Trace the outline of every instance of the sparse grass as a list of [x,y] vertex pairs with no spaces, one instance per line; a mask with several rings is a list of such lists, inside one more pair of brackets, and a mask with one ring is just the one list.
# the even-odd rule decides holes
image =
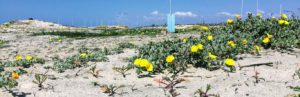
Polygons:
[[49,35],[64,36],[70,38],[78,38],[83,37],[81,38],[88,37],[99,37],[110,36],[114,36],[131,35],[156,35],[160,33],[162,29],[129,29],[119,30],[109,29],[105,29],[107,30],[91,31],[92,32],[86,31],[65,31],[49,32],[42,32],[34,33],[31,35],[36,36],[45,35]]
[[63,72],[68,69],[73,69],[79,67],[85,66],[87,62],[103,62],[108,61],[107,55],[111,55],[116,54],[123,53],[123,49],[119,48],[114,48],[110,49],[106,48],[102,49],[92,49],[82,48],[79,50],[79,54],[78,54],[71,56],[68,57],[64,59],[54,59],[57,61],[54,64],[53,68],[57,71],[59,72]]
[[5,43],[6,45],[7,41],[1,40],[0,41],[0,47],[2,47]]
[[127,42],[123,42],[118,44],[119,48],[126,49],[124,48],[128,48],[131,49],[136,47],[137,46],[132,43]]
[[91,69],[90,67],[89,73],[91,74],[96,78],[98,78],[101,70],[97,69],[96,65],[94,65]]
[[42,90],[44,87],[43,83],[48,79],[47,75],[45,74],[35,74],[35,80],[33,80],[33,83],[37,84],[39,88],[39,90]]
[[126,76],[126,72],[130,70],[130,68],[126,66],[121,66],[123,67],[114,67],[113,70],[119,73],[125,78]]
[[207,84],[209,85],[207,85],[205,90],[199,89],[193,94],[198,95],[197,97],[220,97],[220,95],[218,94],[210,94],[208,93],[211,88],[211,85]]
[[102,91],[104,91],[102,92],[108,94],[108,96],[113,96],[114,97],[115,93],[116,94],[122,95],[122,93],[118,93],[117,90],[121,89],[119,88],[123,88],[126,86],[124,85],[117,86],[113,85],[108,85],[110,86],[106,85],[101,85],[103,86],[100,86]]

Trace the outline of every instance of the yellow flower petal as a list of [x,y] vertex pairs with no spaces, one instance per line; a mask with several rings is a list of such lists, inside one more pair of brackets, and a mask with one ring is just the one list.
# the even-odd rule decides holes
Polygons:
[[19,79],[20,75],[16,72],[12,72],[11,77],[16,80],[17,79]]
[[227,24],[233,24],[233,20],[232,19],[228,19],[227,22]]
[[193,45],[190,49],[192,53],[194,53],[198,52],[198,47],[195,45]]
[[26,60],[29,61],[30,61],[34,58],[31,56],[26,56]]
[[22,60],[24,58],[20,55],[17,55],[15,56],[16,60]]
[[235,61],[232,59],[225,59],[225,62],[226,66],[230,67],[235,65]]
[[172,55],[168,55],[166,58],[166,62],[171,63],[174,61],[175,57]]

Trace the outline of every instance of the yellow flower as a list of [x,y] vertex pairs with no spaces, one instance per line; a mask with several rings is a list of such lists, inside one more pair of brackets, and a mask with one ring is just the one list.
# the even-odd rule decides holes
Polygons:
[[153,64],[149,63],[148,64],[146,68],[146,69],[148,72],[152,72],[153,70]]
[[212,35],[208,35],[210,36],[207,36],[207,38],[209,41],[213,40],[213,36]]
[[278,22],[281,26],[282,25],[285,23],[285,20],[278,20]]
[[268,39],[270,38],[266,37],[263,39],[263,42],[264,44],[268,44],[270,40]]
[[243,39],[242,42],[243,45],[246,45],[247,44],[247,40],[245,39]]
[[209,30],[208,26],[201,26],[201,30],[208,31]]
[[228,43],[227,44],[231,47],[233,48],[237,45],[233,42],[235,41],[228,41]]
[[226,59],[225,62],[226,66],[231,67],[235,65],[235,61],[232,59]]
[[90,57],[93,55],[89,53],[88,52],[87,56]]
[[30,61],[34,58],[31,56],[26,56],[26,60],[29,61]]
[[288,21],[284,21],[284,25],[289,25],[289,22]]
[[260,47],[257,45],[254,46],[254,47],[257,52],[261,51],[260,50]]
[[141,60],[143,59],[139,58],[134,60],[134,65],[139,66],[140,66]]
[[272,16],[272,19],[276,19],[276,17],[274,16]]
[[281,13],[281,18],[283,19],[287,19],[287,15],[283,13],[282,15]]
[[261,17],[262,15],[259,11],[257,14],[258,17]]
[[79,55],[83,58],[84,58],[88,55],[86,53],[82,53]]
[[142,67],[147,67],[148,66],[150,62],[146,59],[141,59],[139,66]]
[[14,80],[19,79],[20,75],[16,72],[12,72],[11,76]]
[[192,53],[194,53],[198,52],[198,47],[195,45],[193,45],[190,49]]
[[242,18],[241,17],[239,14],[235,14],[235,18],[238,19]]
[[233,24],[233,20],[232,19],[228,19],[227,22],[227,24]]
[[16,60],[22,60],[24,58],[20,55],[17,55],[15,56]]
[[174,61],[175,57],[172,55],[168,55],[166,58],[166,62],[171,63]]
[[210,58],[211,59],[213,60],[217,58],[218,57],[210,53],[208,55]]
[[273,36],[271,34],[267,34],[267,38],[272,38]]
[[187,41],[187,39],[185,37],[182,41],[184,42],[182,43],[186,43]]
[[197,46],[198,48],[198,50],[203,50],[203,46],[200,42]]

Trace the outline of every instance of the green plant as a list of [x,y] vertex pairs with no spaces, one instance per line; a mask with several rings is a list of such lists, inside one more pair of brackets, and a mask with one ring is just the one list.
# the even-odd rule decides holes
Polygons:
[[17,78],[18,80],[20,76],[21,75],[26,73],[28,72],[22,69],[18,69],[18,70],[12,72],[8,72],[2,73],[0,75],[0,88],[3,88],[11,93],[12,93],[12,90],[11,89],[17,86],[18,86]]
[[4,45],[6,42],[7,41],[1,40],[0,41],[0,47]]
[[87,62],[103,62],[108,61],[108,58],[105,56],[109,55],[121,53],[123,52],[122,49],[118,48],[114,48],[110,49],[106,48],[102,49],[91,49],[83,48],[79,50],[79,54],[78,54],[71,56],[70,56],[65,59],[60,59],[55,62],[53,66],[54,70],[58,71],[59,72],[63,72],[68,69],[73,69],[75,68],[84,66]]
[[[152,74],[163,72],[164,70],[168,70],[170,72],[175,72],[171,65],[166,62],[165,59],[168,55],[174,55],[179,67],[182,67],[183,71],[185,71],[188,64],[191,64],[195,67],[200,67],[205,68],[209,70],[214,70],[219,69],[226,66],[225,65],[224,59],[231,59],[235,60],[239,59],[236,55],[249,53],[253,54],[260,55],[259,52],[264,49],[273,49],[282,51],[284,50],[288,50],[292,48],[300,48],[300,32],[299,34],[300,29],[299,24],[300,24],[300,20],[292,18],[293,19],[283,20],[290,23],[283,25],[279,23],[278,24],[279,20],[273,19],[264,19],[259,17],[253,16],[250,13],[247,18],[243,20],[240,19],[234,20],[229,24],[219,27],[210,27],[207,31],[203,33],[197,38],[193,37],[182,39],[168,40],[161,42],[154,43],[154,42],[144,45],[138,48],[139,54],[130,61],[132,66],[135,59],[141,58],[149,60],[153,65],[154,69]],[[230,67],[234,69],[234,64]]]
[[298,77],[300,80],[300,69],[296,70],[296,73],[295,73]]
[[2,66],[7,67],[12,67],[21,66],[27,68],[28,68],[33,65],[37,63],[42,64],[46,63],[45,62],[45,60],[44,59],[30,56],[32,58],[30,60],[26,59],[22,59],[24,58],[18,60],[12,61],[0,62],[1,65],[2,63]]
[[43,87],[44,88],[43,84],[48,78],[46,74],[35,74],[35,80],[33,80],[33,83],[37,84],[39,88],[40,91]]
[[51,35],[64,36],[70,38],[77,38],[92,37],[96,37],[113,36],[130,35],[156,35],[160,33],[162,29],[147,29],[134,28],[130,29],[103,29],[95,31],[89,32],[91,31],[66,31],[48,32],[39,32],[31,34],[34,36],[45,35]]
[[96,79],[97,78],[99,77],[99,72],[102,71],[97,69],[97,68],[95,64],[91,69],[90,67],[89,73],[93,75]]
[[131,49],[136,47],[137,46],[132,43],[127,42],[123,42],[118,44],[119,48],[123,49],[126,48],[130,48]]
[[[300,86],[292,87],[291,85],[290,88],[297,92],[300,92]],[[300,94],[296,95],[294,96],[296,97],[300,97]]]
[[113,70],[119,73],[125,78],[126,76],[126,72],[130,70],[131,69],[126,66],[121,66],[123,67],[113,67]]
[[197,95],[196,94],[200,97],[220,97],[220,95],[216,94],[210,94],[208,93],[211,88],[211,85],[208,84],[206,87],[206,90],[199,89],[193,94]]
[[102,92],[108,94],[108,96],[113,96],[114,97],[115,94],[120,94],[122,93],[117,93],[117,90],[121,88],[124,88],[126,86],[124,85],[117,86],[113,85],[108,85],[110,86],[106,85],[101,85],[103,86],[100,86],[102,91],[104,91]]
[[163,87],[164,93],[167,97],[169,95],[165,92],[168,91],[170,97],[176,97],[180,95],[181,94],[177,92],[176,89],[176,85],[177,85],[183,82],[183,81],[187,81],[185,79],[179,78],[178,79],[178,75],[176,74],[171,75],[173,76],[168,77],[164,77],[161,79],[154,79],[154,81],[160,84],[166,85]]

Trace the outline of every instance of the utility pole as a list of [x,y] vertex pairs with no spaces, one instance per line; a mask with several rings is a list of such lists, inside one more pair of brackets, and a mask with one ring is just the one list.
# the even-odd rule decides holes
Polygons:
[[244,0],[241,0],[241,13],[240,14],[242,18],[243,16],[243,10],[244,4]]
[[259,3],[258,5],[259,1],[257,0],[257,1],[256,5],[257,4],[256,8],[257,6],[256,10],[257,8],[257,15],[259,12]]
[[282,13],[282,4],[280,4],[280,16]]

